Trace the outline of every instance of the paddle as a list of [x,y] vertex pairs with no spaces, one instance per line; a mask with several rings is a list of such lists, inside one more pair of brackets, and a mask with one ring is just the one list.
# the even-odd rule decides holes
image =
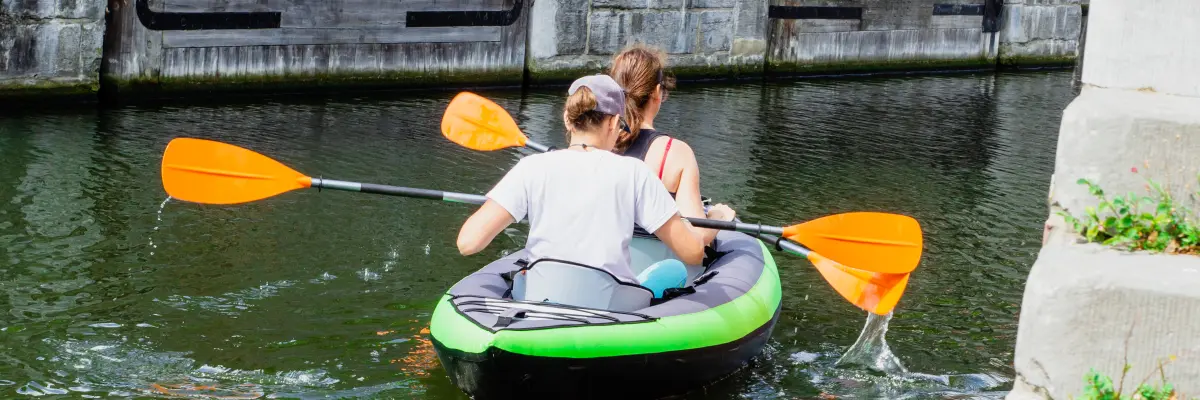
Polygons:
[[[168,195],[182,201],[210,204],[239,204],[267,198],[297,189],[316,188],[439,200],[480,205],[487,201],[484,196],[432,190],[353,182],[309,177],[257,152],[225,143],[195,138],[176,138],[171,141],[164,152],[161,168],[163,186]],[[778,242],[782,249],[809,258],[838,293],[859,307],[881,315],[891,311],[902,293],[907,280],[907,274],[894,275],[853,270],[827,259],[798,245],[788,242]],[[701,219],[689,219],[693,221],[725,222]]]
[[[732,230],[754,234],[770,234],[783,236],[829,258],[856,269],[889,274],[904,274],[913,271],[920,261],[923,245],[923,236],[918,222],[911,217],[895,214],[868,212],[855,212],[828,216],[804,223],[785,227],[769,226],[702,219],[687,219],[694,226],[711,229]],[[524,146],[539,151],[546,151],[549,147],[529,141],[506,110],[493,102],[474,93],[462,92],[451,101],[444,114],[441,126],[443,135],[454,142],[471,149],[489,151],[510,147]]]

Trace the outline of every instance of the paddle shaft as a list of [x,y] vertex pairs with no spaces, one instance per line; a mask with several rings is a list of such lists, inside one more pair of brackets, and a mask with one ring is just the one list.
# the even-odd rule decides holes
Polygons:
[[484,196],[424,189],[344,181],[316,178],[311,178],[311,187],[321,189],[327,189],[376,194],[405,197],[439,200],[451,202],[482,205],[486,200]]
[[[319,178],[311,178],[311,188],[326,189],[424,199],[440,200],[450,202],[481,205],[487,201],[485,196],[435,190],[335,180]],[[694,226],[712,229],[738,231],[755,234],[773,234],[782,235],[782,228],[726,221],[694,218],[684,218]],[[805,252],[801,255],[807,254],[807,249],[800,248]]]

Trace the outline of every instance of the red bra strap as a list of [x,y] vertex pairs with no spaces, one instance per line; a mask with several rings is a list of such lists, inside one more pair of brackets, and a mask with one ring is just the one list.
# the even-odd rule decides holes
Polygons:
[[668,141],[665,148],[662,159],[658,176],[661,181],[662,178],[665,164],[669,150],[673,141],[673,137],[668,137]]

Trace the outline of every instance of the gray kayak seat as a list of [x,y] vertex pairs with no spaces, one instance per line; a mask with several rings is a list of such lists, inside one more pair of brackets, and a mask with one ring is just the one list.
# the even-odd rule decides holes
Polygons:
[[523,278],[523,285],[514,284],[513,298],[518,300],[555,303],[563,305],[613,311],[633,311],[648,307],[653,297],[653,291],[643,286],[619,281],[615,276],[601,269],[581,264],[551,259],[541,259],[531,263],[524,274],[519,274],[514,281]]

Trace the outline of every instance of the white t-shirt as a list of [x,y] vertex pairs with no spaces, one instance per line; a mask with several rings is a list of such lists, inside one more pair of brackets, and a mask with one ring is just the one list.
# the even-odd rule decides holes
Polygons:
[[620,156],[604,150],[580,151],[562,150],[528,156],[519,161],[486,196],[509,212],[517,222],[528,216],[530,228],[526,246],[530,254],[530,261],[546,258],[570,261],[604,269],[623,281],[637,283],[631,270],[629,248],[635,223],[652,234],[677,213],[676,204],[663,185],[638,158]]

